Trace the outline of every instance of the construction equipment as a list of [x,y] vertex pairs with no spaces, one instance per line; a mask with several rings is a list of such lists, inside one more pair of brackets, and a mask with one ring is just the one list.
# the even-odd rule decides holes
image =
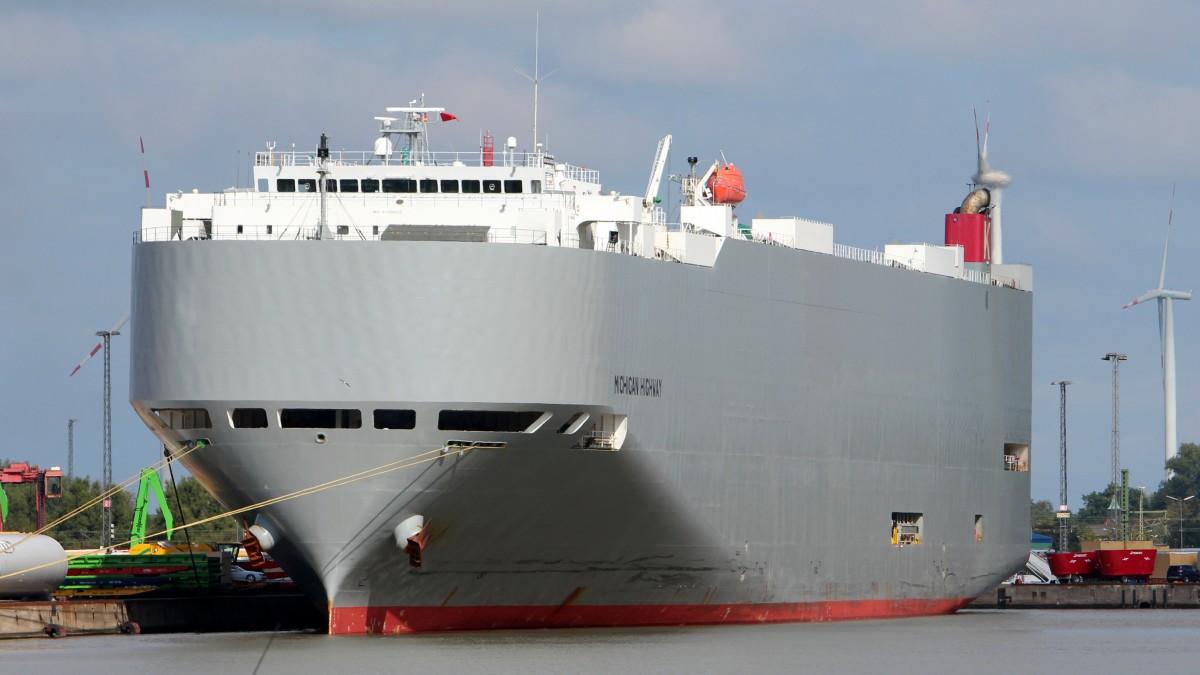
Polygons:
[[8,515],[8,501],[3,489],[3,484],[35,483],[35,506],[36,530],[42,530],[45,525],[45,517],[46,499],[62,498],[62,470],[57,466],[44,470],[26,463],[13,463],[0,470],[0,531],[3,531],[4,521]]
[[132,554],[134,548],[144,543],[146,530],[147,514],[150,492],[153,491],[162,512],[166,534],[166,539],[170,539],[173,528],[173,516],[169,508],[162,486],[154,469],[148,467],[143,469],[135,502],[135,506],[130,533],[130,545]]

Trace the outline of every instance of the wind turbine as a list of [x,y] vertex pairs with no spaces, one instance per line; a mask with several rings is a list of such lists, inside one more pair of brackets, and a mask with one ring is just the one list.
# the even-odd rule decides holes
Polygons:
[[1011,183],[1011,177],[1006,172],[991,168],[987,161],[988,138],[990,134],[990,106],[989,104],[983,137],[981,144],[977,115],[973,106],[972,109],[975,120],[977,140],[978,169],[972,180],[975,184],[986,189],[989,195],[991,223],[990,261],[995,264],[1003,264],[1001,217],[1001,194],[1003,189]]
[[1163,373],[1165,425],[1165,460],[1169,460],[1178,454],[1178,447],[1176,431],[1176,396],[1173,300],[1191,300],[1192,292],[1165,289],[1165,279],[1170,231],[1173,218],[1173,205],[1175,189],[1173,185],[1172,196],[1172,205],[1169,215],[1158,288],[1148,291],[1122,308],[1125,309],[1155,298],[1158,302],[1160,343]]

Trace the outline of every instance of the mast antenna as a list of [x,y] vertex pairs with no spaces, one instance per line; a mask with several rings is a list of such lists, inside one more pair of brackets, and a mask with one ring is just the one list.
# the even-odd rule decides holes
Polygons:
[[326,212],[326,177],[329,172],[328,168],[329,152],[327,135],[322,131],[317,153],[317,163],[319,203],[319,217],[317,239],[324,239],[327,231]]
[[518,69],[513,70],[532,82],[534,86],[533,127],[533,144],[532,148],[536,153],[538,145],[538,134],[537,129],[538,125],[539,85],[541,81],[548,78],[559,70],[556,69],[543,76],[539,76],[540,19],[539,13],[535,12],[535,64],[533,77]]

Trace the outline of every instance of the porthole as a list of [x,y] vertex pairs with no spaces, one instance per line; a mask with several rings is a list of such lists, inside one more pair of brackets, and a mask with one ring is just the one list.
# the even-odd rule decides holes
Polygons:
[[320,444],[324,444],[327,440],[326,434],[322,433],[318,433],[315,437],[316,443]]

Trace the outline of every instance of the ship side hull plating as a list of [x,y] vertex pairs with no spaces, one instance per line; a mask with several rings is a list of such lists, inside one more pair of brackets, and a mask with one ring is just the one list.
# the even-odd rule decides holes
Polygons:
[[[171,441],[210,440],[183,461],[228,508],[240,508],[365,471],[363,477],[249,512],[278,542],[270,552],[314,597],[329,601],[332,633],[581,625],[629,625],[847,619],[952,612],[1022,565],[1028,553],[1029,473],[1005,470],[1005,448],[1030,444],[1031,294],[791,249],[730,240],[711,268],[558,247],[451,242],[209,241],[153,242],[135,244],[131,400],[145,420],[160,427],[151,409],[207,409],[212,428],[156,430]],[[544,423],[529,432],[439,430],[441,410],[541,412]],[[278,409],[361,409],[362,428],[281,428]],[[589,423],[572,430],[579,414],[625,422],[621,448],[583,447]],[[394,537],[395,526],[419,514],[426,524],[419,568]],[[893,544],[893,513],[920,515],[920,544]],[[413,429],[377,429],[371,420],[375,409],[416,411]],[[267,410],[267,428],[233,428],[229,412],[240,407]]]

